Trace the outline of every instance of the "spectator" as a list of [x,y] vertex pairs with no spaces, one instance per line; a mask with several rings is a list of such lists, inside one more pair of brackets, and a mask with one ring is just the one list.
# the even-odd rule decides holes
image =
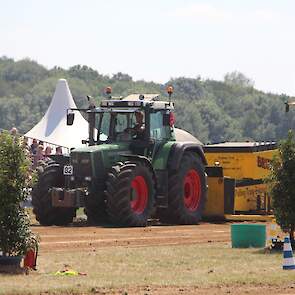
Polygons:
[[38,141],[35,139],[33,139],[33,141],[30,147],[30,150],[32,155],[36,155],[38,146]]
[[35,156],[34,154],[33,162],[33,166],[34,170],[36,168],[38,163],[40,160],[44,160],[44,158],[43,145],[38,145],[38,147]]
[[47,157],[51,154],[52,150],[53,149],[49,146],[47,146],[45,150],[45,157]]
[[10,134],[14,136],[18,135],[17,134],[17,129],[18,128],[14,127],[10,130]]
[[56,147],[56,155],[62,155],[62,148],[63,147],[60,146]]

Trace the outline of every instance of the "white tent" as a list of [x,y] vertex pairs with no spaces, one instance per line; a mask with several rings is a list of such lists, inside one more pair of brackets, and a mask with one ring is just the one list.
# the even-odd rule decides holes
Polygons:
[[184,142],[194,142],[198,144],[202,145],[204,144],[200,141],[198,139],[188,132],[182,129],[176,128],[175,129],[175,137],[177,141]]
[[82,146],[81,139],[87,139],[88,135],[88,123],[78,111],[75,112],[75,119],[73,125],[69,126],[66,123],[66,113],[68,108],[77,108],[70,91],[67,81],[64,79],[60,79],[57,84],[52,100],[48,109],[43,117],[38,124],[25,134],[26,137],[33,138],[56,145],[69,148]]

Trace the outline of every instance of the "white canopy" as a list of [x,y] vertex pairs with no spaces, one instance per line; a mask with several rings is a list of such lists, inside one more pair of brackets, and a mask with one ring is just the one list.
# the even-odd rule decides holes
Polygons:
[[79,112],[75,112],[75,119],[73,125],[69,126],[66,123],[66,113],[68,108],[77,108],[70,91],[67,81],[64,79],[60,79],[57,84],[52,100],[48,109],[43,117],[38,124],[25,134],[26,137],[33,138],[57,145],[69,148],[82,146],[81,139],[87,139],[88,135],[88,123]]
[[202,145],[204,144],[200,141],[198,139],[188,132],[182,129],[176,128],[175,129],[175,135],[176,141],[185,142],[194,142],[198,144]]

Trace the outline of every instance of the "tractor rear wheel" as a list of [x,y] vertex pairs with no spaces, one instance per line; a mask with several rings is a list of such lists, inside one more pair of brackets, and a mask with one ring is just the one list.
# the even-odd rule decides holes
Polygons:
[[162,221],[176,224],[197,224],[202,217],[207,195],[207,187],[205,169],[203,164],[199,156],[192,152],[185,152],[182,159],[179,169],[176,171],[169,171],[168,184],[169,189],[168,192],[168,208],[163,210],[159,211],[160,218]]
[[32,190],[32,198],[33,212],[36,216],[36,220],[42,225],[66,225],[72,222],[74,217],[76,216],[76,208],[62,208],[52,207],[52,204],[50,190],[53,187],[64,187],[64,177],[62,173],[62,167],[57,163],[51,160],[50,161],[45,162],[39,167],[37,167],[38,181],[35,185]]
[[129,226],[146,226],[148,218],[149,218],[154,205],[155,183],[153,173],[150,168],[143,163],[139,162],[129,162],[119,163],[113,167],[108,175],[106,191],[107,203],[107,209],[109,216],[111,222],[118,225]]

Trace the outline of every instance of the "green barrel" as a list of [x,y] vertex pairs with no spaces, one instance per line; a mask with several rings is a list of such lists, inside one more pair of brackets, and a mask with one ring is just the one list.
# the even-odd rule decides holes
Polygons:
[[266,241],[266,225],[260,224],[232,224],[231,227],[231,234],[232,248],[246,248],[250,247],[261,248],[265,247]]

